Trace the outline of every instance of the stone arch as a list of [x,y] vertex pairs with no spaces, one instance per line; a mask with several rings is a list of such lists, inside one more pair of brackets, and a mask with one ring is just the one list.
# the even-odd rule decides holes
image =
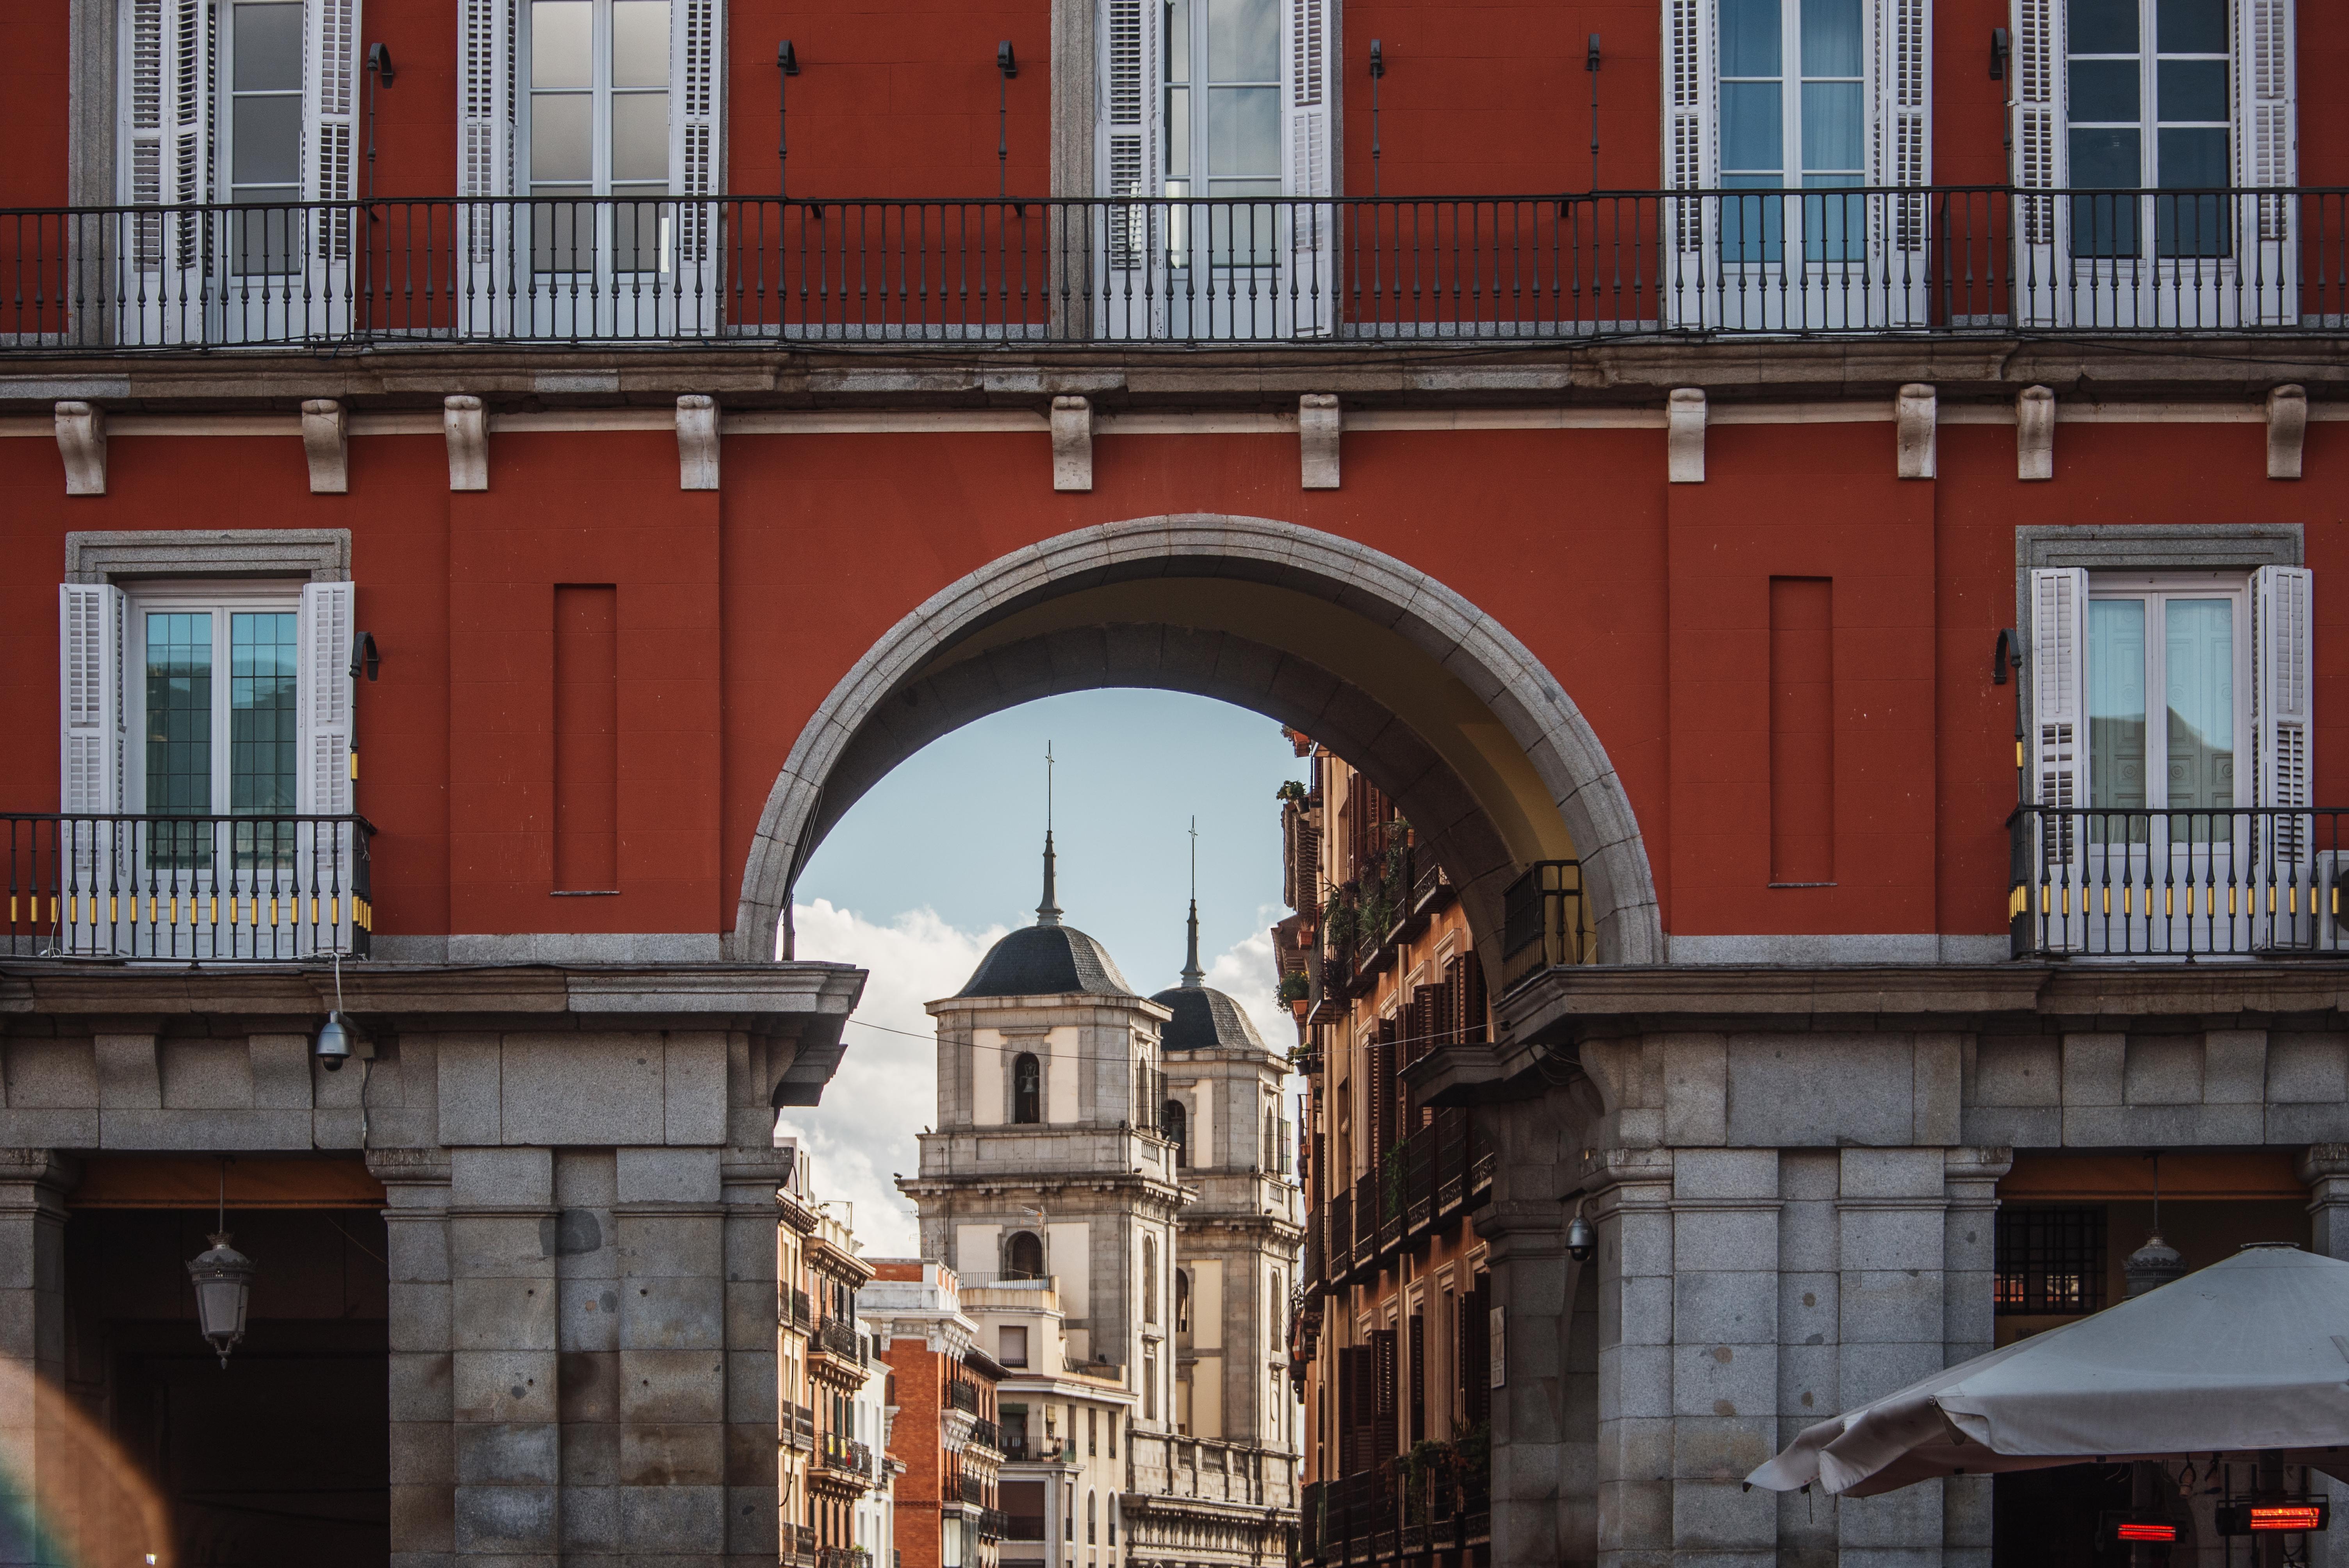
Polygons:
[[1398,559],[1344,538],[1275,520],[1185,513],[1101,525],[1050,538],[995,561],[942,590],[895,625],[837,685],[802,731],[771,793],[748,859],[730,955],[748,960],[771,956],[798,870],[832,826],[879,778],[932,739],[993,712],[1060,692],[1130,685],[1184,690],[1246,706],[1314,736],[1371,778],[1432,843],[1479,934],[1498,932],[1502,891],[1532,859],[1579,858],[1591,936],[1600,963],[1661,963],[1664,950],[1651,870],[1631,807],[1601,744],[1557,681],[1516,637],[1454,590]]

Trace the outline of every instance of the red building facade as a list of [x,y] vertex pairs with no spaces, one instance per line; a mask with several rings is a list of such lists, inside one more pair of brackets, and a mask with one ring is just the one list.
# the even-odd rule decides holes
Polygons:
[[[1801,1422],[1992,1342],[2001,1274],[1988,1215],[2013,1159],[2162,1147],[2287,1160],[2329,1251],[2344,1085],[2332,967],[2340,555],[2341,111],[2302,89],[2349,57],[2349,16],[2290,0],[1855,0],[1149,6],[1129,0],[846,8],[733,0],[39,0],[0,19],[0,631],[11,852],[5,1047],[26,1258],[62,1223],[78,1154],[295,1150],[370,1166],[390,1191],[392,1449],[383,1549],[403,1560],[637,1550],[616,1522],[663,1501],[662,1551],[715,1561],[773,1559],[772,1351],[735,1301],[774,1180],[771,1112],[822,1093],[858,977],[793,959],[785,913],[796,869],[864,788],[936,734],[1030,697],[1091,686],[1162,685],[1257,707],[1358,768],[1444,871],[1486,976],[1490,1017],[1401,1074],[1424,1108],[1495,1105],[1492,1197],[1475,1220],[1496,1318],[1489,1527],[1495,1561],[1630,1561],[1850,1544],[1979,1563],[1993,1552],[1987,1486],[1951,1480],[1920,1511],[1782,1513],[1735,1481]],[[593,1253],[469,1251],[472,1227],[581,1212],[700,1238],[659,1266],[696,1305],[616,1340],[478,1304]],[[623,1408],[560,1390],[564,1356],[681,1354],[687,1320],[740,1383]],[[1323,1270],[1328,1351],[1369,1344],[1376,1282]],[[562,1433],[601,1422],[659,1461],[561,1464]],[[1771,1305],[1796,1274],[1843,1281],[1834,1323]],[[330,1009],[359,1026],[359,1074],[310,1060]],[[458,1465],[449,1434],[529,1431],[498,1464]],[[1342,1411],[1313,1392],[1305,1428],[1330,1452]],[[1402,1553],[1403,1530],[1361,1514],[1362,1550]],[[56,1364],[57,1337],[34,1326],[6,1353]],[[1598,1228],[1595,1263],[1563,1251],[1574,1212]],[[1921,1268],[1930,1301],[1868,1294]]]

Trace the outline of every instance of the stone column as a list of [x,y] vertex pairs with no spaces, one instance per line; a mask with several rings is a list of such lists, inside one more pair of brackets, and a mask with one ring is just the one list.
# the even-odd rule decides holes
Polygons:
[[[1782,1449],[1807,1427],[1841,1411],[1839,1301],[1840,1159],[1835,1150],[1785,1150],[1780,1154],[1779,1396],[1776,1446]],[[1780,1494],[1776,1504],[1778,1545],[1804,1561],[1834,1562],[1837,1547],[1837,1513],[1836,1501],[1816,1491]]]
[[[1841,1150],[1837,1203],[1841,1407],[1848,1408],[1903,1387],[1944,1367],[1947,1174],[1942,1149]],[[1920,1484],[1873,1498],[1838,1500],[1837,1511],[1842,1568],[1909,1568],[1940,1560],[1945,1532],[1942,1487]]]
[[459,1558],[502,1558],[502,1568],[555,1564],[561,1553],[558,1336],[554,1151],[545,1148],[452,1148],[448,1228],[454,1468],[454,1551]]
[[[1593,1151],[1586,1165],[1586,1213],[1596,1232],[1599,1400],[1595,1476],[1598,1502],[1597,1558],[1603,1568],[1645,1563],[1669,1557],[1672,1548],[1673,1457],[1671,1351],[1673,1284],[1672,1151],[1619,1149]],[[1496,1537],[1495,1561],[1527,1561],[1504,1553]]]
[[368,1169],[386,1187],[388,1325],[390,1563],[393,1568],[448,1568],[454,1547],[454,1462],[451,1390],[451,1322],[447,1214],[450,1172],[447,1154],[437,1149],[372,1150],[366,1157]]
[[1745,1489],[1744,1476],[1776,1450],[1781,1193],[1776,1150],[1680,1149],[1673,1152],[1671,1301],[1670,1314],[1672,1440],[1671,1521],[1675,1563],[1769,1562],[1775,1551],[1778,1508],[1775,1495]]
[[[34,1375],[62,1398],[65,1367],[64,1195],[79,1175],[70,1159],[47,1148],[0,1149],[0,1357]],[[44,1433],[32,1384],[12,1377],[0,1384],[0,1494],[9,1520],[25,1518],[52,1474],[70,1475],[74,1462],[52,1433]],[[11,1564],[49,1561],[15,1525],[0,1526],[0,1563]]]
[[[1944,1150],[1946,1207],[1944,1231],[1944,1365],[1954,1365],[1994,1348],[1996,1182],[2012,1168],[2013,1150],[2005,1148],[1954,1148]],[[1992,1534],[1992,1482],[1988,1476],[1953,1477],[1943,1481],[1943,1563],[1946,1568],[1990,1568]]]
[[726,1357],[724,1468],[727,1553],[741,1568],[771,1568],[778,1557],[780,1494],[776,1458],[780,1360],[777,1341],[777,1191],[791,1172],[788,1156],[770,1147],[726,1149],[719,1162],[723,1208],[723,1277]]

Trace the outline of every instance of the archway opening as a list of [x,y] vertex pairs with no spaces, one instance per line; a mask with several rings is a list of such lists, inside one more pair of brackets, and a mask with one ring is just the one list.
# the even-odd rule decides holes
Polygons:
[[771,794],[745,876],[733,944],[744,957],[793,950],[786,921],[791,887],[813,848],[868,789],[926,744],[972,721],[1040,697],[1102,687],[1156,687],[1218,698],[1276,718],[1343,756],[1395,802],[1457,891],[1473,929],[1488,940],[1500,935],[1506,889],[1541,861],[1578,862],[1580,952],[1599,962],[1660,962],[1662,945],[1651,872],[1629,804],[1599,744],[1556,678],[1506,631],[1449,588],[1399,561],[1338,537],[1263,519],[1154,518],[1067,534],[988,565],[946,590],[900,623],[833,692],[805,728]]

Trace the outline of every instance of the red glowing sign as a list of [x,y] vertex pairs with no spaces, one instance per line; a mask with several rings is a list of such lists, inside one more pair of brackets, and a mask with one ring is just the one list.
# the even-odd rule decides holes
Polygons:
[[2178,1539],[2178,1527],[2173,1524],[2147,1522],[2125,1522],[2116,1524],[2116,1539],[2122,1542],[2173,1542]]

